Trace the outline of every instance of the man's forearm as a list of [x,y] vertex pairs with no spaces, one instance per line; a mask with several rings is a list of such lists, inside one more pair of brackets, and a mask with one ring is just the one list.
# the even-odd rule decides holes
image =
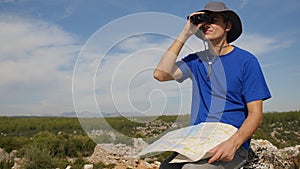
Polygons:
[[177,58],[184,44],[189,37],[190,35],[188,36],[183,33],[180,33],[176,40],[175,40],[167,50],[160,61],[154,72],[154,76],[157,80],[162,81],[172,80],[175,78],[179,78],[177,77],[176,77],[175,73],[178,68],[175,63],[176,63]]
[[251,103],[249,103],[248,108],[249,111],[248,116],[240,128],[230,139],[231,140],[232,140],[234,144],[237,148],[239,147],[252,136],[259,126],[261,125],[263,116],[262,111],[262,102],[260,99],[259,101],[255,101]]
[[182,74],[182,73],[178,68],[175,63],[180,52],[184,44],[188,39],[191,36],[198,31],[203,24],[201,24],[201,23],[196,26],[193,24],[188,20],[182,31],[176,39],[168,49],[163,56],[161,60],[156,68],[154,72],[154,78],[155,78],[160,81],[166,81],[181,78]]
[[208,163],[212,163],[216,161],[223,161],[227,162],[232,160],[238,148],[246,141],[250,138],[262,122],[262,102],[261,100],[259,101],[254,101],[250,103],[247,104],[248,111],[248,116],[242,125],[236,133],[231,137],[214,148],[209,151],[214,154],[209,160]]

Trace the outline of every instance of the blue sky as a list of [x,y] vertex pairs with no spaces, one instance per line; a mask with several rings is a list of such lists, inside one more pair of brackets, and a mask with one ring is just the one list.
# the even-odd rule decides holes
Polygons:
[[[190,99],[189,82],[182,84],[171,82],[161,84],[153,80],[151,72],[158,62],[161,55],[184,25],[185,18],[189,13],[201,9],[208,1],[194,1],[190,0],[182,1],[166,0],[162,1],[130,0],[115,1],[111,0],[91,0],[87,1],[79,0],[70,1],[58,0],[45,1],[31,0],[0,0],[0,94],[0,115],[56,115],[61,113],[74,111],[72,92],[73,87],[75,107],[81,111],[102,111],[106,112],[123,111],[139,111],[150,114],[155,111],[173,112],[181,108],[183,112],[188,112]],[[280,111],[300,110],[300,96],[299,87],[300,81],[299,58],[299,49],[300,21],[298,17],[300,10],[300,1],[296,0],[283,1],[279,0],[230,0],[224,1],[229,8],[233,9],[240,15],[243,25],[243,34],[234,44],[250,51],[258,57],[262,67],[273,98],[265,102],[264,108],[265,112]],[[126,38],[113,40],[119,34],[136,30],[141,26],[147,30],[161,30],[166,33],[164,29],[168,29],[171,33],[167,35],[163,34],[132,34]],[[153,20],[146,21],[139,18],[136,24],[131,19],[146,12],[159,13],[156,17],[162,16],[159,21]],[[197,48],[198,39],[192,39],[188,42],[192,48]],[[102,50],[108,44],[115,44],[106,53]],[[102,34],[104,30],[109,28],[112,30],[108,35]],[[190,50],[185,49],[179,57],[186,55]],[[73,72],[77,62],[74,80],[72,85]],[[88,78],[90,73],[94,78]],[[95,58],[102,58],[101,62]],[[94,63],[94,67],[87,66]],[[176,24],[170,23],[176,20]],[[119,33],[113,34],[114,30]]]

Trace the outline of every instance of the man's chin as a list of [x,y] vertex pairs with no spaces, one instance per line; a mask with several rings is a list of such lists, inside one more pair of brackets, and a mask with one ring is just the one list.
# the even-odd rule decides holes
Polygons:
[[204,41],[208,41],[207,37],[205,36],[203,32],[199,30],[199,32],[198,30],[195,34],[195,36]]

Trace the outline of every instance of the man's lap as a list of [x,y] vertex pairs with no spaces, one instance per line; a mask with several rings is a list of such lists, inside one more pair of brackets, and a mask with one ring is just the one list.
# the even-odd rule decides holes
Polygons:
[[244,164],[247,159],[248,155],[248,151],[245,148],[241,147],[237,150],[237,151],[235,156],[233,160],[229,162],[215,162],[211,164],[210,165],[207,161],[209,160],[201,160],[196,162],[190,163],[168,163],[179,153],[175,153],[173,154],[164,161],[162,163],[160,167],[160,169],[235,169],[241,167],[243,163]]

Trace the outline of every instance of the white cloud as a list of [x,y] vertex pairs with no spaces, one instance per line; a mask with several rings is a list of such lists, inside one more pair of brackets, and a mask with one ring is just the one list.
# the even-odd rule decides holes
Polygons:
[[11,113],[24,115],[34,113],[38,114],[51,113],[61,113],[61,111],[72,111],[71,83],[73,63],[78,54],[79,46],[76,37],[66,32],[56,25],[38,20],[16,16],[2,14],[0,17],[0,75],[1,79],[0,84],[0,92],[3,93],[0,97],[1,103],[1,114],[7,114]]
[[[186,114],[190,106],[189,102],[183,103],[182,104],[181,95],[188,97],[190,93],[181,93],[182,88],[190,84],[187,83],[183,84],[177,84],[175,81],[166,83],[157,82],[153,77],[153,70],[157,65],[163,54],[167,50],[173,39],[168,38],[157,40],[157,35],[151,34],[146,34],[144,35],[132,36],[115,45],[103,59],[98,68],[97,73],[96,70],[87,71],[81,70],[76,71],[75,90],[76,96],[75,100],[80,100],[76,105],[78,112],[89,111],[96,111],[93,107],[91,102],[95,102],[87,95],[93,95],[93,86],[88,84],[92,77],[95,81],[96,101],[102,112],[112,112],[116,111],[123,112],[132,112],[143,111],[149,113],[177,113],[183,104],[182,112],[183,110]],[[88,59],[96,55],[95,53],[83,52],[81,58],[87,62],[82,61],[78,67],[91,67],[92,60]],[[96,75],[94,76],[88,73],[92,71],[96,71]],[[81,78],[92,76],[89,80]],[[191,100],[184,98],[185,102]],[[100,41],[93,43],[101,44]],[[83,66],[85,64],[88,66]]]
[[256,55],[259,55],[264,54],[269,52],[273,52],[277,50],[283,49],[288,47],[295,42],[291,41],[292,40],[285,40],[277,39],[273,37],[267,37],[262,35],[256,34],[244,34],[233,44],[235,44],[240,47],[245,49]]
[[[137,109],[140,110],[153,109],[152,112],[159,113],[164,109],[167,98],[176,97],[180,97],[180,90],[176,82],[166,84],[157,82],[152,76],[154,68],[158,63],[164,51],[158,48],[151,48],[147,49],[142,45],[144,49],[128,55],[122,54],[120,58],[116,56],[112,57],[108,56],[110,58],[114,58],[99,68],[104,71],[100,71],[96,79],[96,86],[100,89],[107,89],[108,93],[104,92],[99,94],[99,104],[103,106],[103,100],[108,101],[110,98],[103,99],[105,96],[112,95],[114,99],[110,105],[110,106],[115,105],[119,111],[133,111]],[[174,107],[174,102],[173,105],[166,106],[169,108]]]

